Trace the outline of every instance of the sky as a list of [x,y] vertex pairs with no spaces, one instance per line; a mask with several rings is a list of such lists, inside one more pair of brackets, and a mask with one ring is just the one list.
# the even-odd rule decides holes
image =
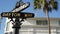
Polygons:
[[[20,1],[18,0],[0,0],[0,14],[3,12],[10,12],[15,6],[17,1]],[[36,18],[45,17],[46,17],[45,13],[40,9],[35,10],[34,8],[33,1],[34,0],[23,0],[24,3],[29,2],[30,2],[30,6],[26,9],[22,11],[25,12],[27,12],[34,13]],[[59,7],[57,11],[53,10],[51,10],[53,11],[49,13],[50,18],[60,18],[60,0],[56,0],[58,1],[58,7]],[[0,34],[4,34],[4,30],[5,24],[6,19],[4,18],[3,17],[0,30]],[[0,21],[1,21],[1,20],[0,19]]]

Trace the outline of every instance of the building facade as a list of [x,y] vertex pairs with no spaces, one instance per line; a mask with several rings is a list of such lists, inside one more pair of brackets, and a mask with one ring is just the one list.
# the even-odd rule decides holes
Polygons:
[[[46,19],[47,18],[30,18],[26,19],[26,20],[22,22],[21,29],[19,30],[19,34],[48,34],[48,30],[49,32],[48,27],[48,23]],[[60,18],[50,18],[50,22],[51,30],[51,34],[60,34]],[[6,34],[14,34],[14,28],[13,30],[12,25],[13,27],[12,22],[8,22],[10,21],[10,19],[6,19],[6,20],[5,33]]]

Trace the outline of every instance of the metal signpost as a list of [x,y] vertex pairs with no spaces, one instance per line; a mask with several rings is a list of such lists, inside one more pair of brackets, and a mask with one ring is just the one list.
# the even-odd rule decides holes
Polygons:
[[[29,18],[33,18],[34,16],[34,14],[32,13],[20,12],[23,10],[27,8],[28,6],[29,8],[30,3],[28,2],[26,3],[25,3],[21,6],[16,6],[19,8],[14,8],[16,9],[12,10],[12,12],[5,12],[1,13],[1,17],[6,17],[12,19],[10,21],[13,21],[13,27],[11,27],[15,29],[15,34],[19,34],[19,30],[21,27],[22,23],[21,22],[25,20],[23,19]],[[15,22],[13,19],[13,18],[15,18]],[[20,17],[22,20],[19,20]],[[20,0],[20,2],[21,2],[21,1]]]
[[[34,14],[32,13],[20,12],[22,13],[16,12],[5,12],[1,13],[2,18],[3,17],[6,17],[12,19],[9,21],[11,21],[15,22],[13,24],[13,28],[15,28],[15,34],[19,34],[19,29],[21,28],[21,24],[23,23],[20,22],[24,21],[25,18],[33,18],[34,16]],[[19,19],[20,18],[23,20],[19,21]],[[13,21],[13,17],[14,19],[15,17],[15,21]]]

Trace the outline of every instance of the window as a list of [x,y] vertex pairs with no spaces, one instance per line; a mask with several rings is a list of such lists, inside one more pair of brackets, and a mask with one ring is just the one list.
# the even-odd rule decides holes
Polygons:
[[38,25],[47,25],[47,23],[48,25],[47,20],[37,20],[36,23]]
[[7,32],[9,33],[4,33],[7,34],[12,34],[12,32]]
[[12,34],[12,32],[9,33]]
[[59,20],[59,24],[60,26],[60,22]]

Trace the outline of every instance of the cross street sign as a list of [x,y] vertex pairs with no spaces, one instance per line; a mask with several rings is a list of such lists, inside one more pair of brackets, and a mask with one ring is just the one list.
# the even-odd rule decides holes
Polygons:
[[23,10],[30,6],[30,3],[28,2],[24,4],[18,8],[17,8],[11,11],[14,12],[18,12]]
[[16,12],[5,12],[1,13],[2,18],[3,17],[14,18],[30,18],[34,17],[34,14],[32,13],[20,12],[22,13]]

